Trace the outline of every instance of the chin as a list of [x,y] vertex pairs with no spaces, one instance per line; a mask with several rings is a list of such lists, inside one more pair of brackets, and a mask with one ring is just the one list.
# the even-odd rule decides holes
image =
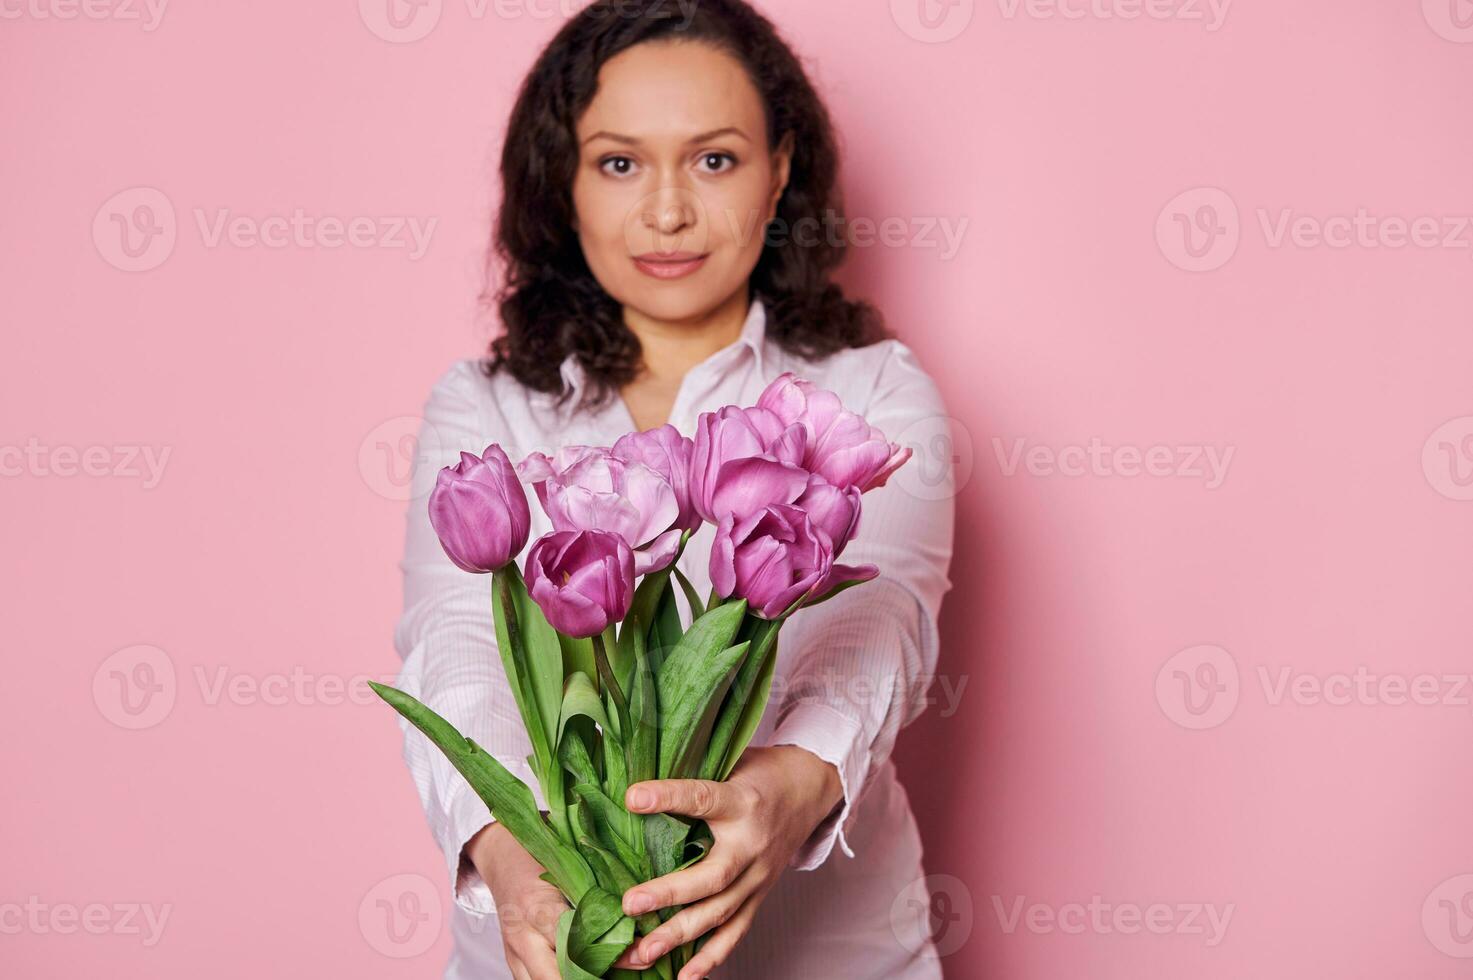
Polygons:
[[652,318],[667,321],[679,321],[701,316],[708,313],[724,301],[730,294],[732,290],[716,288],[709,283],[694,281],[681,281],[664,283],[642,283],[628,294],[627,305]]

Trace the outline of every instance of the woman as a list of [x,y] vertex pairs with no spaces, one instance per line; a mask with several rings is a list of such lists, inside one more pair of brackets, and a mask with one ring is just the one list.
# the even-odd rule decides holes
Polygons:
[[[459,362],[437,383],[427,404],[405,555],[405,609],[395,639],[406,666],[401,685],[493,753],[542,798],[525,758],[531,750],[500,664],[484,582],[463,574],[445,558],[423,502],[439,466],[498,441],[514,460],[566,444],[610,445],[625,432],[669,425],[690,436],[701,411],[752,402],[769,382],[788,369],[832,391],[894,441],[946,413],[936,387],[905,345],[886,336],[872,307],[846,299],[827,278],[844,254],[835,144],[826,113],[798,63],[767,21],[740,0],[616,0],[585,7],[553,40],[527,78],[511,117],[502,160],[503,194],[495,249],[507,272],[497,296],[505,333],[493,342],[491,360]],[[844,561],[879,565],[881,577],[794,616],[784,628],[769,710],[749,749],[727,783],[670,780],[635,784],[626,801],[631,810],[704,816],[716,841],[702,862],[626,892],[627,913],[679,903],[688,907],[627,951],[617,965],[639,968],[676,944],[711,933],[679,980],[711,975],[759,978],[928,978],[941,976],[929,928],[919,835],[889,757],[897,731],[921,711],[937,654],[936,618],[948,581],[954,514],[946,460],[919,494],[897,477],[865,496],[860,530]],[[566,902],[443,757],[417,733],[407,730],[405,754],[449,868],[454,898],[452,978],[555,980],[554,925]],[[680,564],[701,594],[708,592],[711,527],[690,540]],[[534,507],[532,541],[551,527]]]

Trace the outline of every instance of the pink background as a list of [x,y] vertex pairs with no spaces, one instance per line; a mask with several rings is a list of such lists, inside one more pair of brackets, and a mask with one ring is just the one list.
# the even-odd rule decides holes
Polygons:
[[[1218,23],[1205,0],[1077,0],[1065,6],[964,1],[934,30],[920,26],[913,1],[763,3],[808,60],[843,132],[850,216],[903,221],[905,244],[858,248],[844,281],[875,301],[941,384],[960,433],[959,531],[940,671],[961,702],[942,718],[943,701],[901,739],[901,772],[922,817],[950,977],[1462,978],[1473,954],[1473,690],[1467,689],[1473,556],[1473,230],[1473,30],[1468,0],[1235,2]],[[558,4],[431,4],[420,40],[391,39],[383,0],[169,5],[160,19],[85,16],[63,2],[30,0],[0,27],[1,464],[7,681],[0,721],[0,959],[10,977],[433,976],[447,954],[442,868],[400,758],[400,735],[386,708],[342,693],[393,671],[407,435],[432,382],[452,359],[478,351],[491,328],[474,314],[499,136],[515,84],[559,23]],[[378,244],[274,247],[204,234],[221,209],[257,222],[271,215],[437,221],[423,256]],[[1234,453],[1220,485],[1174,469],[1194,448]],[[113,216],[149,225],[146,203],[163,235],[130,260]],[[1151,446],[1168,447],[1173,475],[1121,474]],[[1194,903],[1232,911],[1224,934],[1204,933]],[[156,482],[128,447],[170,452]],[[1333,220],[1360,211],[1366,238],[1340,239]],[[930,222],[968,223],[953,255]],[[1098,922],[1069,908],[1096,898],[1110,908]],[[1132,911],[1161,918],[1162,935],[1130,926]],[[159,935],[131,905],[169,914]],[[1395,247],[1420,217],[1437,232]]]

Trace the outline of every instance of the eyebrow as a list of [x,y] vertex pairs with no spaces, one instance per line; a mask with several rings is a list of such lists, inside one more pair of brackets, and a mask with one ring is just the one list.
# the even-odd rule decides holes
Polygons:
[[[750,138],[737,127],[725,127],[699,134],[688,140],[689,145],[707,141],[723,135],[732,134],[750,142]],[[639,145],[642,141],[636,138],[601,130],[592,134],[583,141],[584,145],[598,138],[604,138],[629,145]]]

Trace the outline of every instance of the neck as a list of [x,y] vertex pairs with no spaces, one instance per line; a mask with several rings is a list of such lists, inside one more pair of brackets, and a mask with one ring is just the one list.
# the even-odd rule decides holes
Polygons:
[[624,306],[624,322],[640,340],[645,378],[657,382],[678,382],[691,368],[738,340],[749,312],[748,293],[745,286],[710,310],[689,318],[674,320],[663,320],[649,316],[628,306]]

